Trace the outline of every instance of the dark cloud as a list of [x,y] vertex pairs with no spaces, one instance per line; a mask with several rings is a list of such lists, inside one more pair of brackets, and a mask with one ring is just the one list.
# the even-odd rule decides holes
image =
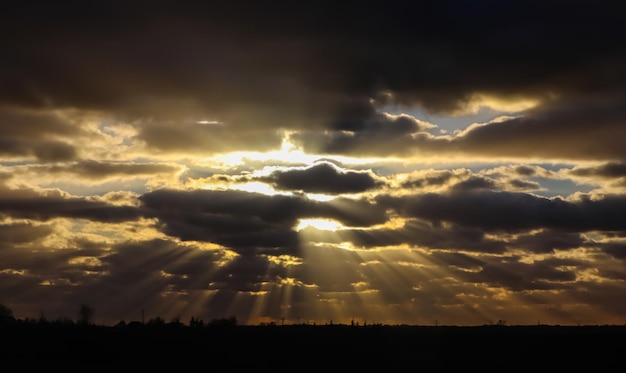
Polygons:
[[559,250],[565,250],[577,248],[584,245],[585,241],[579,232],[545,231],[520,235],[510,242],[510,247],[521,248],[536,253],[550,253]]
[[[291,227],[299,217],[311,210],[314,203],[303,197],[277,196],[268,196],[262,194],[231,190],[224,191],[202,190],[179,191],[175,190],[157,190],[145,194],[140,197],[144,207],[158,214],[179,213],[188,213],[197,215],[233,217],[239,216],[249,221],[251,225],[260,224],[259,228],[273,225]],[[225,221],[223,225],[229,225]]]
[[524,191],[537,190],[541,188],[540,184],[538,182],[518,179],[514,179],[509,181],[508,180],[508,184],[513,190],[520,191]]
[[453,180],[457,179],[464,176],[463,174],[457,174],[451,170],[437,170],[432,172],[425,175],[421,175],[416,178],[411,175],[408,180],[401,183],[401,186],[404,188],[408,187],[411,188],[415,187],[419,188],[429,186],[442,186],[447,184]]
[[111,248],[107,242],[95,241],[82,237],[75,237],[70,241],[69,246],[71,249],[75,250],[76,254],[83,257],[101,257],[110,254],[109,248]]
[[46,110],[24,109],[9,107],[0,108],[0,128],[5,139],[38,140],[39,141],[59,136],[65,137],[66,136],[76,135],[80,130],[77,126],[65,119],[57,113]]
[[603,251],[617,259],[626,260],[626,243],[622,242],[609,242],[607,243],[597,244],[601,247]]
[[328,162],[319,162],[304,169],[293,169],[281,171],[275,171],[260,180],[271,183],[276,189],[297,190],[309,193],[335,194],[354,193],[360,193],[376,187],[381,184],[371,173],[367,172],[346,170],[342,170],[333,164]]
[[243,254],[270,253],[277,255],[284,254],[297,255],[300,242],[296,232],[290,228],[262,223],[252,222],[244,218],[208,214],[202,217],[185,215],[173,217],[167,216],[160,217],[163,227],[161,228],[164,233],[186,240],[194,240],[212,242],[229,247]]
[[379,224],[385,223],[388,219],[387,211],[384,206],[376,203],[367,198],[354,199],[346,198],[336,198],[327,202],[317,203],[315,212],[308,217],[320,217],[340,221],[344,226],[355,227],[368,227]]
[[491,179],[477,176],[472,176],[467,179],[453,185],[451,188],[453,191],[464,192],[486,190],[491,190],[498,189],[495,182]]
[[462,253],[456,252],[438,251],[434,251],[430,253],[428,258],[434,262],[441,265],[450,266],[471,270],[479,268],[486,264],[486,262],[478,258]]
[[368,117],[357,119],[352,118],[347,125],[342,117],[341,124],[333,125],[333,131],[303,132],[292,135],[291,139],[306,150],[314,153],[345,154],[360,156],[398,156],[409,155],[414,152],[413,148],[416,144],[415,139],[419,136],[430,136],[427,131],[433,126],[407,114],[394,115],[378,112]]
[[4,224],[0,225],[0,247],[6,245],[8,246],[16,244],[32,242],[40,239],[49,235],[52,231],[51,227],[44,225],[34,225],[31,223],[14,223],[12,224]]
[[19,157],[35,157],[42,162],[50,162],[71,160],[77,156],[77,151],[73,145],[65,141],[60,141],[56,138],[68,138],[83,133],[78,127],[57,113],[41,110],[36,110],[12,108],[0,108],[0,132],[2,136],[0,140],[0,155]]
[[485,264],[479,272],[462,272],[458,274],[467,281],[486,283],[492,286],[502,287],[514,291],[564,289],[569,288],[568,282],[576,281],[576,275],[575,271],[559,269],[552,263],[544,263],[540,262],[532,264],[511,261],[494,264],[489,263]]
[[501,121],[468,127],[465,131],[454,136],[435,136],[425,131],[419,131],[400,133],[393,130],[393,126],[383,124],[380,131],[369,131],[365,129],[356,132],[330,131],[304,132],[294,137],[307,151],[358,156],[389,156],[428,155],[432,156],[455,155],[496,158],[501,157],[524,159],[581,160],[612,160],[626,158],[626,153],[619,139],[626,135],[622,124],[626,118],[626,112],[623,107],[624,96],[619,93],[597,98],[565,97],[546,101],[544,104],[525,112],[523,116],[514,117]]
[[337,220],[348,226],[368,226],[386,221],[385,211],[366,201],[343,199],[321,203],[297,196],[271,196],[234,190],[226,191],[196,190],[190,191],[158,190],[147,193],[140,197],[147,216],[158,218],[165,233],[187,240],[199,240],[212,242],[235,248],[249,250],[259,248],[273,249],[284,248],[292,252],[299,247],[298,235],[295,229],[299,218],[327,218]]
[[618,11],[608,6],[565,7],[541,3],[516,2],[507,4],[471,5],[449,1],[433,4],[413,4],[409,2],[338,4],[323,1],[297,4],[280,3],[280,11],[248,3],[159,5],[144,6],[107,4],[90,7],[11,6],[2,16],[5,56],[0,98],[5,104],[105,109],[140,116],[167,111],[167,103],[186,115],[213,114],[214,119],[241,123],[241,118],[257,118],[255,126],[281,118],[286,124],[300,116],[332,126],[355,114],[348,103],[355,97],[377,97],[382,90],[390,90],[396,102],[421,104],[434,111],[453,110],[463,106],[475,92],[506,97],[579,94],[600,89],[621,89],[624,79],[618,58],[624,57]]
[[514,168],[517,174],[524,176],[531,176],[535,175],[536,171],[536,169],[532,167],[525,165],[520,165]]
[[576,176],[589,177],[615,178],[626,177],[626,163],[607,163],[596,167],[577,167],[571,170],[569,173]]
[[0,214],[8,217],[46,221],[55,218],[67,218],[84,219],[103,222],[120,222],[138,219],[141,215],[136,208],[129,206],[116,206],[100,201],[68,196],[56,191],[40,193],[30,189],[11,189],[0,187],[2,194],[0,198]]
[[222,266],[212,277],[214,283],[209,287],[216,290],[243,291],[261,291],[264,284],[280,278],[286,278],[289,274],[289,270],[283,266],[279,265],[273,265],[266,256],[260,255],[242,255],[234,259],[226,265]]
[[541,107],[528,113],[522,117],[473,128],[460,137],[454,138],[449,144],[452,150],[468,153],[493,156],[497,155],[526,158],[572,159],[621,159],[626,157],[624,150],[617,139],[625,134],[622,124],[626,118],[626,111],[621,104],[624,96],[618,95],[611,97],[605,97],[601,100],[582,101],[578,99],[570,101],[558,102],[553,106]]
[[38,144],[34,150],[35,155],[39,161],[44,162],[50,162],[67,161],[76,158],[77,154],[75,147],[73,145],[62,142],[46,142],[44,143]]
[[378,199],[379,203],[388,206],[404,216],[415,217],[438,222],[450,222],[469,227],[475,227],[491,231],[521,231],[531,229],[547,228],[571,231],[586,231],[601,230],[605,231],[624,230],[626,226],[620,217],[626,205],[626,198],[622,195],[608,195],[598,199],[585,198],[577,201],[569,201],[559,198],[545,198],[529,194],[500,191],[481,191],[477,192],[441,194],[429,193],[415,196],[394,198],[382,196]]
[[177,166],[169,164],[157,163],[110,162],[91,160],[82,160],[76,162],[43,167],[35,166],[31,166],[32,169],[43,171],[52,174],[73,174],[83,179],[94,180],[98,180],[117,177],[150,176],[150,175],[168,173],[173,174],[181,170],[181,166]]
[[[451,0],[431,5],[394,2],[384,4],[338,4],[322,2],[280,5],[280,12],[252,4],[206,4],[167,6],[105,5],[65,8],[11,6],[2,14],[4,57],[0,79],[0,106],[14,110],[38,110],[44,113],[56,109],[91,110],[137,127],[137,138],[155,152],[219,153],[235,150],[269,150],[281,146],[280,129],[300,129],[292,138],[308,150],[338,154],[396,156],[439,151],[486,156],[612,159],[626,157],[620,142],[625,115],[622,103],[626,77],[621,67],[626,60],[622,29],[616,10],[608,6],[570,7],[523,2],[471,6]],[[474,128],[456,139],[434,138],[427,132],[432,126],[408,115],[390,116],[383,113],[385,107],[420,105],[433,112],[453,112],[463,109],[481,95],[505,102],[528,98],[541,101],[540,109],[518,118]],[[15,140],[5,142],[4,150],[22,156],[33,145]],[[68,159],[73,154],[65,152],[40,153],[41,158]],[[219,122],[221,126],[198,124],[203,120]],[[590,98],[603,104],[586,102]]]
[[430,224],[420,221],[408,221],[401,227],[391,228],[382,228],[365,230],[359,229],[347,229],[334,232],[320,231],[312,227],[307,228],[302,231],[304,239],[308,239],[312,242],[323,242],[339,244],[347,239],[357,247],[367,249],[377,247],[394,247],[404,245],[408,245],[412,247],[423,247],[433,250],[454,250],[483,253],[503,253],[508,249],[505,241],[486,237],[485,232],[479,229],[459,226],[445,227],[435,224]]

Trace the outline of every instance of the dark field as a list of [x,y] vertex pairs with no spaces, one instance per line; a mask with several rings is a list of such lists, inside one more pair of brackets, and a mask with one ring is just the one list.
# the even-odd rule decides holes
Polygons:
[[169,370],[176,372],[287,371],[327,371],[377,370],[385,372],[406,371],[450,371],[457,369],[506,372],[579,371],[588,367],[593,372],[619,371],[623,369],[626,340],[626,327],[618,326],[493,326],[471,327],[431,326],[377,326],[357,327],[340,325],[322,326],[295,325],[291,326],[249,326],[203,327],[171,326],[151,327],[140,325],[131,327],[73,326],[28,326],[0,327],[3,345],[1,354],[3,367],[14,367],[9,371],[24,370],[94,372]]

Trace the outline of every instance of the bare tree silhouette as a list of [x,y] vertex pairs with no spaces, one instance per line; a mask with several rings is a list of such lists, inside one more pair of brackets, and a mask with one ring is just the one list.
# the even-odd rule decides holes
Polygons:
[[80,307],[78,314],[78,323],[81,324],[85,325],[89,325],[92,323],[94,314],[95,313],[94,309],[90,306],[86,304],[82,304]]
[[3,304],[0,303],[0,324],[11,322],[16,320],[15,319],[13,313],[13,311],[8,307]]

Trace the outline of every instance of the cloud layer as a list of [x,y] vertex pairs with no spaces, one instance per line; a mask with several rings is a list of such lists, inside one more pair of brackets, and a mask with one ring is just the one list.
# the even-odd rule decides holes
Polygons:
[[243,324],[275,321],[346,322],[363,318],[371,322],[423,324],[482,324],[505,319],[512,323],[625,323],[626,309],[618,297],[625,289],[626,206],[625,99],[626,86],[624,32],[618,7],[600,2],[581,7],[533,2],[348,2],[206,3],[153,3],[7,5],[0,16],[0,243],[0,301],[20,317],[74,317],[80,304],[91,303],[100,323],[136,320],[144,309],[149,317],[172,319],[237,317]]

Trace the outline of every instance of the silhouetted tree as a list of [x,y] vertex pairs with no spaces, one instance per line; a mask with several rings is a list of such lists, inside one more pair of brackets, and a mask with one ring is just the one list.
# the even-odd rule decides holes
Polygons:
[[179,317],[175,317],[171,319],[171,320],[167,325],[171,327],[181,327],[185,325],[181,322]]
[[237,326],[237,320],[235,316],[231,316],[233,317],[227,318],[215,319],[211,320],[208,324],[208,326]]
[[191,327],[202,327],[204,326],[204,322],[199,318],[195,318],[192,316],[190,320],[189,325]]
[[86,304],[82,304],[79,310],[78,323],[84,325],[88,325],[92,324],[93,316],[95,312],[93,308]]
[[0,324],[10,323],[15,321],[14,314],[13,316],[13,311],[8,307],[3,304],[0,304]]
[[155,318],[150,319],[147,321],[147,325],[152,326],[160,326],[165,325],[165,321],[160,317],[158,316]]
[[70,317],[66,316],[56,318],[53,322],[54,324],[59,325],[67,326],[68,325],[73,325],[75,324],[73,320]]
[[38,320],[39,324],[46,324],[48,321],[45,316],[44,312],[42,310],[41,312]]

